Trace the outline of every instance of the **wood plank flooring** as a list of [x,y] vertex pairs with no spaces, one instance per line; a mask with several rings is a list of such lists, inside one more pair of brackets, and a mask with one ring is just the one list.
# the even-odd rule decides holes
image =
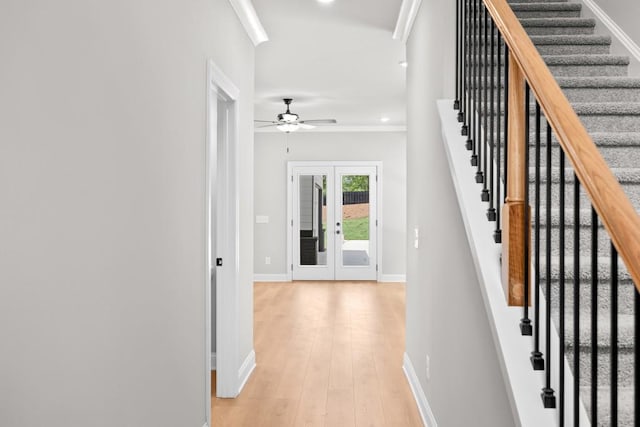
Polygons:
[[402,370],[402,359],[405,346],[405,293],[403,284],[364,282],[286,282],[284,283],[254,283],[254,333],[257,367],[237,399],[215,399],[215,372],[212,372],[212,424],[217,427],[259,427],[318,426],[335,427],[386,426],[401,427],[422,426],[418,410]]

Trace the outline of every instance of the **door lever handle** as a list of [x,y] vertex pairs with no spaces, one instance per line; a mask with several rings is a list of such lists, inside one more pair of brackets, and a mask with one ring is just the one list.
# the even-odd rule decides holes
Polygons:
[[340,222],[337,222],[336,225],[337,226],[339,227],[341,225]]
[[340,230],[336,230],[336,234],[340,234]]

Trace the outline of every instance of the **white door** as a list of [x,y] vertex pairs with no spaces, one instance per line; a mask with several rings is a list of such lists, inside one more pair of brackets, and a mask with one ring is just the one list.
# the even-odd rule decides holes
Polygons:
[[292,231],[292,280],[377,280],[377,232],[378,228],[376,199],[377,193],[376,179],[377,173],[377,166],[344,166],[315,165],[311,166],[296,166],[291,169]]
[[335,280],[375,280],[377,276],[377,244],[376,167],[336,167],[334,176],[335,184]]
[[333,200],[334,189],[333,176],[333,167],[316,166],[318,167],[296,167],[293,171],[292,199],[294,208],[294,213],[292,222],[293,234],[293,259],[292,266],[294,280],[334,280],[334,228],[330,225],[334,224],[334,209],[330,209],[327,203]]

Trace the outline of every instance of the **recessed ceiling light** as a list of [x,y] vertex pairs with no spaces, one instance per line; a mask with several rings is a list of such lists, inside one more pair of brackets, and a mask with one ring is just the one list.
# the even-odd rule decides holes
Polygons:
[[384,116],[386,117],[383,117],[379,120],[384,123],[385,123],[391,120],[389,119],[391,118]]
[[335,0],[316,0],[320,3],[328,4],[333,2]]
[[405,60],[401,61],[400,60],[399,64],[401,67],[406,68],[408,67],[408,62]]

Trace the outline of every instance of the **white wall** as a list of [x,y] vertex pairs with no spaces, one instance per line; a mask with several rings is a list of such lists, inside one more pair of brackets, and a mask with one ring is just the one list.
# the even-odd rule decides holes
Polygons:
[[[406,239],[405,210],[406,202],[405,191],[406,183],[405,164],[406,134],[401,132],[310,132],[292,133],[288,135],[277,133],[255,133],[255,214],[269,216],[269,224],[255,224],[255,274],[287,274],[286,250],[287,212],[287,162],[305,160],[360,160],[383,161],[383,262],[381,267],[383,274],[405,274],[405,243]],[[271,265],[265,265],[266,256],[271,257]],[[288,136],[290,152],[286,153],[286,140]]]
[[[209,401],[205,395],[205,331],[203,282],[205,275],[205,146],[206,60],[211,57],[241,90],[241,157],[245,165],[239,188],[244,195],[252,192],[253,47],[226,0],[59,0],[4,0],[0,8],[0,255],[0,425],[15,427],[45,425],[57,427],[96,426],[202,426]],[[252,197],[241,199],[241,359],[250,351],[252,338],[251,279],[253,260]]]
[[609,0],[593,0],[597,5],[605,11],[609,16],[636,44],[640,45],[640,26],[638,26],[638,18],[640,15],[640,3],[636,0],[617,0],[613,1]]
[[[442,144],[436,99],[453,97],[454,81],[455,3],[447,0],[423,1],[407,46],[408,73],[407,204],[407,224],[409,236],[415,227],[420,229],[420,249],[414,249],[412,239],[407,243],[407,286],[406,349],[438,424],[442,426],[465,426],[494,427],[514,425],[488,321]],[[426,377],[426,355],[430,356],[430,381]]]

